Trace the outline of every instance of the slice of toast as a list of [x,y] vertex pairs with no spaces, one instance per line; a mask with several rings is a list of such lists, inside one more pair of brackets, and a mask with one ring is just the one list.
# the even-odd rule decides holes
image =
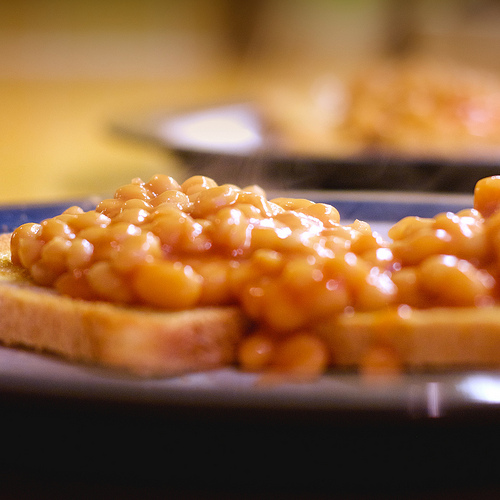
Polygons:
[[367,355],[374,349],[382,348],[392,355],[401,367],[406,369],[427,370],[458,368],[500,368],[500,307],[494,306],[481,308],[469,307],[434,307],[427,309],[417,309],[405,308],[403,313],[396,309],[340,315],[323,322],[316,327],[316,333],[325,340],[331,352],[334,365],[341,367],[362,367]]
[[143,308],[135,308],[102,302],[90,302],[62,296],[50,289],[34,284],[23,269],[13,266],[10,260],[10,234],[2,234],[0,238],[0,342],[5,344],[32,348],[57,354],[69,359],[119,368],[142,376],[160,376],[227,366],[235,361],[237,345],[246,328],[246,322],[240,310],[235,307],[209,307],[177,312],[164,312]]

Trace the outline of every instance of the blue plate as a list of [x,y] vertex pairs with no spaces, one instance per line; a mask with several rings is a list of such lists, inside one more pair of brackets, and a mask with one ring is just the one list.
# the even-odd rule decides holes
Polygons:
[[[101,368],[73,363],[51,356],[20,349],[0,347],[0,393],[24,393],[91,401],[133,402],[140,405],[154,405],[166,408],[185,407],[251,411],[304,412],[309,415],[326,414],[343,418],[355,415],[371,418],[400,419],[457,417],[497,414],[500,410],[500,373],[488,371],[407,374],[380,385],[369,386],[353,372],[331,372],[315,382],[304,384],[284,383],[276,385],[261,385],[257,375],[242,373],[233,368],[185,375],[179,377],[143,380]],[[318,192],[295,192],[286,194],[334,204],[346,220],[358,218],[371,223],[374,229],[384,233],[393,222],[407,215],[431,216],[444,211],[457,211],[471,206],[472,197],[390,193]],[[95,205],[90,199],[49,204],[0,207],[0,226],[4,232],[13,230],[17,225],[30,221],[36,222],[59,213],[69,206],[76,204],[88,209]]]
[[52,203],[48,202],[47,203],[31,204],[0,205],[0,232],[10,232],[20,225],[29,222],[39,222],[47,218],[53,217],[61,213],[68,208],[74,205],[78,205],[85,210],[89,210],[95,207],[95,200],[86,199],[76,200],[60,201]]

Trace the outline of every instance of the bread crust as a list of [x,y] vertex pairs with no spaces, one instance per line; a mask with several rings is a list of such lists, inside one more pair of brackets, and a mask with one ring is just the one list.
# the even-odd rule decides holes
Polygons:
[[0,341],[6,345],[21,346],[49,352],[74,360],[118,368],[143,376],[161,376],[221,367],[235,362],[237,346],[247,326],[244,316],[238,307],[208,307],[185,311],[165,312],[144,308],[123,306],[102,302],[80,300],[62,296],[53,290],[34,284],[23,269],[12,265],[10,258],[10,234],[1,234],[0,239]]

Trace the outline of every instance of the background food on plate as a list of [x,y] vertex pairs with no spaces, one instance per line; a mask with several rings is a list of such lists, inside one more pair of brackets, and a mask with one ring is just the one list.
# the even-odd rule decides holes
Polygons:
[[454,158],[491,156],[500,150],[500,81],[493,75],[461,65],[426,59],[411,58],[403,60],[386,60],[358,70],[350,78],[318,77],[302,86],[277,85],[263,98],[262,113],[271,133],[283,148],[299,153],[339,155],[367,152],[423,158],[449,157]]

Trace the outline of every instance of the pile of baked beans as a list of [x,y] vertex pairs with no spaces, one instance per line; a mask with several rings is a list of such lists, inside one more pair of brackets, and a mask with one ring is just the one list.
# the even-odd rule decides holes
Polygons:
[[243,367],[258,370],[274,367],[306,373],[323,371],[330,362],[327,348],[313,333],[315,323],[339,313],[376,310],[404,305],[421,308],[432,306],[487,306],[497,301],[500,245],[500,214],[495,209],[500,203],[500,178],[487,178],[476,186],[475,207],[458,213],[443,213],[429,219],[408,217],[395,224],[388,234],[392,241],[383,240],[366,222],[341,223],[338,211],[332,206],[303,199],[281,198],[269,200],[257,185],[242,188],[229,184],[218,185],[214,180],[203,176],[194,176],[179,184],[167,175],[156,175],[147,182],[137,179],[117,189],[113,198],[104,200],[93,210],[85,212],[80,207],[71,207],[62,214],[39,223],[24,224],[14,231],[11,242],[12,263],[26,267],[37,284],[53,287],[61,293],[76,298],[138,305],[169,310],[187,309],[202,306],[239,305],[257,327],[243,342],[238,356]]
[[411,154],[454,157],[470,153],[478,154],[498,147],[498,135],[500,131],[500,83],[497,77],[465,66],[445,64],[441,61],[422,60],[409,58],[404,61],[387,61],[362,70],[351,82],[348,89],[350,101],[342,127],[345,134],[360,143]]

